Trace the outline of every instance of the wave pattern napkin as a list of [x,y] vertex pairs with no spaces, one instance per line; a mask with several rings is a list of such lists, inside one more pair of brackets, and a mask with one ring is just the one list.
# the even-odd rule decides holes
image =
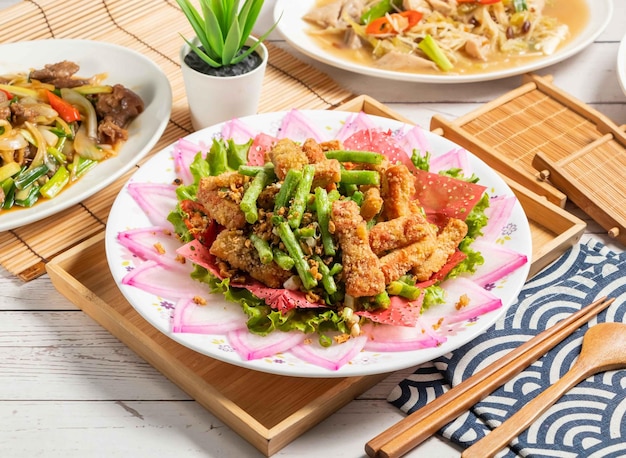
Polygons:
[[[604,295],[617,298],[612,305],[528,368],[457,419],[444,427],[439,433],[462,447],[467,447],[481,438],[566,373],[578,356],[583,335],[590,325],[605,321],[626,322],[626,253],[614,253],[598,242],[593,240],[573,247],[560,258],[526,283],[517,301],[493,327],[480,337],[451,353],[418,367],[411,376],[399,383],[389,395],[388,401],[407,413],[412,413],[439,395],[543,330]],[[603,373],[590,377],[571,390],[497,456],[502,457],[626,457],[626,369]]]

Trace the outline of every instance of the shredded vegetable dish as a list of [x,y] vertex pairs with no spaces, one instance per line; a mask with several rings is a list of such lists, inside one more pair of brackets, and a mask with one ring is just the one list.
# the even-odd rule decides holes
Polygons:
[[339,50],[346,50],[344,55],[367,56],[375,67],[395,71],[439,73],[466,73],[509,62],[515,58],[551,55],[570,34],[569,27],[555,18],[544,14],[546,0],[335,0],[320,2],[303,17],[312,25],[311,34],[329,42]]
[[73,62],[61,61],[30,72],[0,76],[0,213],[14,208],[31,207],[40,199],[50,199],[55,197],[99,162],[113,156],[128,137],[127,125],[143,111],[144,104],[141,98],[131,90],[119,84],[112,85],[104,84],[105,75],[97,75],[87,78],[76,76],[80,66]]

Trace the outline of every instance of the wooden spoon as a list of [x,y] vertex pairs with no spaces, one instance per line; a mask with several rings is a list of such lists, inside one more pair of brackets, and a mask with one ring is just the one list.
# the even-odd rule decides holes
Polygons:
[[604,371],[625,368],[626,364],[626,324],[618,323],[602,323],[591,327],[584,335],[581,352],[577,360],[568,372],[559,380],[549,387],[485,437],[471,446],[462,453],[462,458],[483,458],[492,457],[529,426],[564,394],[571,388],[590,376]]

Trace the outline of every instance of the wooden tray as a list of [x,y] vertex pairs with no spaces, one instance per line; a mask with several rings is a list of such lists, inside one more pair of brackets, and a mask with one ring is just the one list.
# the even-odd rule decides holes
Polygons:
[[[90,239],[59,255],[45,265],[55,287],[66,297],[165,375],[264,454],[269,456],[384,378],[385,374],[363,377],[319,379],[285,377],[252,371],[215,360],[180,345],[157,330],[140,316],[121,294],[109,272],[104,249],[104,234],[101,232]],[[584,223],[555,205],[509,181],[529,217],[533,236],[532,275],[556,258],[567,248],[577,241],[585,227]],[[345,111],[360,111],[410,122],[370,97],[359,96],[338,108]],[[242,388],[250,385],[257,387],[254,393]],[[281,403],[273,402],[280,395]]]
[[[541,179],[532,161],[539,152],[549,161],[557,163],[597,144],[605,135],[609,135],[625,145],[626,137],[623,131],[607,117],[553,85],[549,76],[545,77],[530,74],[524,76],[523,85],[472,112],[453,121],[448,121],[437,115],[431,119],[431,129],[442,129],[443,135],[474,153],[495,169],[528,189],[564,208],[567,194],[552,183]],[[613,178],[621,180],[623,166]]]

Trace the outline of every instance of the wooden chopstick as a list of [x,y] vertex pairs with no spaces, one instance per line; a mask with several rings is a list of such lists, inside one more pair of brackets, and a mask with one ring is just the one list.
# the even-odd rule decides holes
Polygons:
[[400,421],[369,441],[364,448],[368,456],[379,458],[396,458],[402,456],[451,421],[523,370],[612,303],[615,298],[607,299],[603,297],[542,332],[483,369]]

